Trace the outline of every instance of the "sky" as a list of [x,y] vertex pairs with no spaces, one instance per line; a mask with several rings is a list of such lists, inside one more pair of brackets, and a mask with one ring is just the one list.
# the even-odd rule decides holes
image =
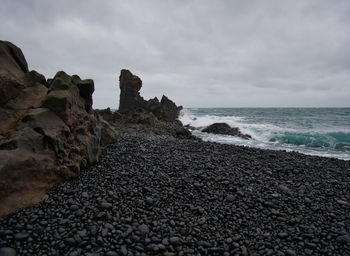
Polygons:
[[22,49],[30,68],[43,74],[47,78],[52,78],[58,70],[63,70],[70,75],[77,74],[83,79],[90,78],[95,82],[94,108],[119,108],[119,74],[121,69],[125,68],[142,78],[143,84],[141,95],[146,99],[166,95],[178,104],[187,107],[350,107],[350,1],[346,0],[205,0],[89,0],[80,1],[70,0],[1,0],[0,17],[0,40],[10,41]]

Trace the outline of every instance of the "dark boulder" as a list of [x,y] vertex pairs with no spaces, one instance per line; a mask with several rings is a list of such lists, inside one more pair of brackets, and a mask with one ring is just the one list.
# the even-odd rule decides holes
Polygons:
[[239,129],[235,127],[235,128],[230,127],[228,124],[224,123],[215,123],[203,129],[202,132],[210,133],[215,134],[229,135],[239,137],[245,139],[251,139],[252,137],[250,135],[241,133]]
[[197,130],[197,128],[188,124],[188,125],[183,126],[187,129],[192,130],[192,131]]

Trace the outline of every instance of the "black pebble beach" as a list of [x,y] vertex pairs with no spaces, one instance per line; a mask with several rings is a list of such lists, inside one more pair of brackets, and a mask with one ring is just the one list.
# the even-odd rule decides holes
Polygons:
[[0,219],[0,255],[44,255],[244,255],[350,255],[350,165],[348,161],[277,151],[264,150],[189,140],[180,140],[172,137],[140,134],[118,136],[116,142],[105,147],[99,164],[83,171],[78,178],[55,186],[49,193],[48,199],[40,204]]

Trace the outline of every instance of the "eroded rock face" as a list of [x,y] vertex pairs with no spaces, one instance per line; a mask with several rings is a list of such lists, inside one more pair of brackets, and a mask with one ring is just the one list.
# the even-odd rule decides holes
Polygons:
[[51,186],[61,180],[58,174],[60,170],[56,165],[56,159],[55,152],[49,149],[45,137],[32,128],[26,127],[26,128],[13,132],[6,138],[1,140],[0,149],[0,212],[0,216],[5,215],[19,209],[39,202],[46,197],[46,193]]
[[97,114],[96,113],[96,117],[101,127],[101,145],[106,145],[113,142],[117,137],[119,134],[118,130],[114,126],[104,119],[101,115]]
[[166,121],[174,121],[177,119],[182,108],[182,106],[178,107],[174,102],[169,99],[164,95],[163,94],[159,107],[153,112],[157,117],[158,119]]
[[4,41],[0,41],[0,121],[0,135],[3,135],[16,127],[17,123],[24,115],[27,109],[38,107],[40,103],[47,93],[46,82],[45,77],[34,71],[28,72],[28,65],[20,49],[11,43]]
[[96,117],[92,109],[92,94],[94,90],[93,81],[89,79],[81,80],[77,75],[71,76],[62,71],[58,72],[48,85],[45,77],[34,71],[28,72],[27,64],[20,49],[8,43],[0,42],[0,193],[0,216],[7,214],[16,210],[39,202],[44,198],[49,188],[55,183],[78,176],[81,169],[98,161],[101,153],[101,136],[107,132],[110,138],[117,135],[109,130],[109,126]]
[[140,94],[140,90],[142,86],[142,81],[138,76],[134,75],[128,70],[122,69],[119,77],[120,85],[120,97],[119,112],[123,114],[132,114],[145,112],[146,113],[151,113],[158,119],[164,121],[172,122],[176,120],[182,107],[178,107],[175,103],[163,95],[161,101],[156,97],[147,101],[143,99]]
[[94,87],[94,83],[92,79],[87,79],[81,80],[79,76],[75,75],[73,75],[72,78],[72,82],[78,87],[80,95],[84,100],[85,108],[86,111],[90,113],[92,109],[93,102],[92,95],[95,89]]
[[215,123],[203,129],[202,132],[217,134],[229,135],[243,138],[244,139],[251,139],[252,137],[250,135],[241,133],[239,129],[235,127],[235,128],[230,127],[228,124],[224,123]]
[[1,41],[0,39],[0,70],[4,71],[11,76],[18,77],[18,76],[28,72],[28,66],[24,56],[20,48],[19,48],[10,42],[6,41]]
[[147,102],[141,97],[139,92],[142,86],[142,80],[137,76],[132,74],[129,70],[123,69],[120,74],[119,79],[120,95],[119,112],[124,113],[132,113],[139,109],[145,109]]

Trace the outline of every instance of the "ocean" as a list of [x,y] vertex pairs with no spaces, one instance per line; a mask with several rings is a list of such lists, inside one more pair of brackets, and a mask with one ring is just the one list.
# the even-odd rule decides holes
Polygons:
[[[181,111],[179,119],[185,125],[189,125],[197,129],[192,130],[192,134],[206,141],[239,145],[265,149],[292,151],[296,151],[306,154],[350,160],[350,108],[188,108]],[[228,124],[232,127],[238,127],[242,133],[248,134],[252,136],[253,140],[246,140],[236,137],[225,135],[217,135],[201,132],[202,129],[216,122],[224,122]]]

